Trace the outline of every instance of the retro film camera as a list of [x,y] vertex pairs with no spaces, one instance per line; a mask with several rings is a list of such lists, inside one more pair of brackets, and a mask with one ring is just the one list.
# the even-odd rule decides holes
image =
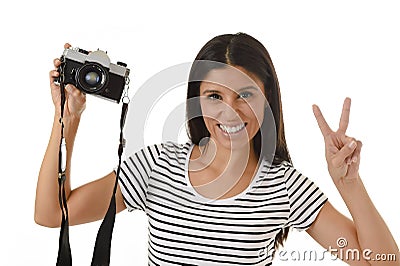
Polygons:
[[113,193],[108,209],[98,232],[94,249],[91,265],[109,265],[110,256],[111,240],[115,218],[115,195],[121,167],[122,155],[124,150],[125,140],[123,136],[123,130],[129,103],[129,98],[127,94],[129,86],[129,73],[130,71],[125,63],[117,62],[117,64],[112,64],[106,52],[99,50],[93,52],[89,52],[78,48],[66,48],[60,59],[62,63],[57,70],[60,74],[58,78],[55,78],[54,82],[60,85],[60,117],[59,121],[61,125],[60,130],[60,142],[58,156],[58,183],[59,191],[58,195],[59,199],[62,218],[61,220],[59,244],[59,249],[56,266],[71,266],[72,262],[69,239],[69,227],[67,201],[65,191],[67,144],[64,135],[64,124],[63,120],[64,108],[66,100],[64,88],[65,84],[72,84],[82,92],[103,98],[118,103],[122,100],[122,109],[121,113],[118,155],[119,162],[116,174]]
[[119,103],[126,85],[128,84],[129,80],[128,76],[130,71],[125,63],[119,62],[116,64],[112,64],[106,52],[100,50],[89,52],[79,48],[66,48],[61,58],[62,65],[57,69],[61,76],[54,81],[57,83],[72,84],[77,88],[85,93],[94,95],[114,102]]

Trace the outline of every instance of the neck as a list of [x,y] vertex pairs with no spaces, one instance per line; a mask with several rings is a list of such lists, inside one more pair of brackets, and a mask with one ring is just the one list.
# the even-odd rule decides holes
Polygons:
[[206,165],[214,169],[220,173],[228,171],[238,171],[243,172],[249,167],[253,168],[257,165],[258,159],[254,151],[253,143],[251,140],[248,144],[238,148],[232,149],[223,147],[219,145],[214,141],[210,138],[207,144],[199,147],[200,152],[200,156],[199,158],[203,165]]

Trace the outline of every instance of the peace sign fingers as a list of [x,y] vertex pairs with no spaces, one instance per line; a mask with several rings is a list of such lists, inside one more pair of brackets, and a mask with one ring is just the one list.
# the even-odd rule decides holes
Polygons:
[[332,131],[325,119],[320,109],[317,105],[313,105],[313,112],[323,136],[325,139],[330,133],[331,135]]
[[349,123],[350,110],[351,104],[351,100],[350,98],[346,98],[344,101],[342,111],[341,117],[340,119],[338,132],[343,133],[343,135],[346,131]]
[[319,127],[324,138],[325,146],[325,154],[328,165],[329,172],[334,181],[338,181],[342,178],[356,178],[358,175],[359,158],[361,146],[361,143],[353,138],[347,136],[346,133],[349,123],[351,99],[347,97],[344,101],[338,129],[336,131],[332,131],[321,112],[321,111],[317,105],[313,105],[313,111]]
[[[339,133],[345,134],[346,131],[348,127],[349,121],[351,103],[351,99],[347,97],[344,101],[338,130],[336,131]],[[326,121],[320,109],[317,105],[313,105],[313,112],[323,136],[326,137],[331,133],[333,132]]]

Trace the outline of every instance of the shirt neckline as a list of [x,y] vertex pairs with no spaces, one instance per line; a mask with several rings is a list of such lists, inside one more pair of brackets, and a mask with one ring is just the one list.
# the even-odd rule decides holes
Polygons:
[[188,168],[191,154],[195,145],[194,143],[193,143],[189,140],[187,144],[189,146],[185,161],[184,172],[184,173],[186,184],[188,188],[197,199],[203,202],[208,203],[223,203],[235,201],[237,199],[248,193],[253,187],[259,178],[261,173],[261,170],[264,168],[265,164],[264,160],[257,166],[258,168],[255,175],[249,185],[241,192],[236,195],[233,196],[228,198],[218,199],[214,199],[208,198],[202,195],[195,189],[190,181],[189,177]]

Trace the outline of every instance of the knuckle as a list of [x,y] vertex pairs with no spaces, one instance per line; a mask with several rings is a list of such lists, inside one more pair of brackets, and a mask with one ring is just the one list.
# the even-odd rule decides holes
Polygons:
[[360,149],[363,145],[362,141],[357,141],[357,145]]

